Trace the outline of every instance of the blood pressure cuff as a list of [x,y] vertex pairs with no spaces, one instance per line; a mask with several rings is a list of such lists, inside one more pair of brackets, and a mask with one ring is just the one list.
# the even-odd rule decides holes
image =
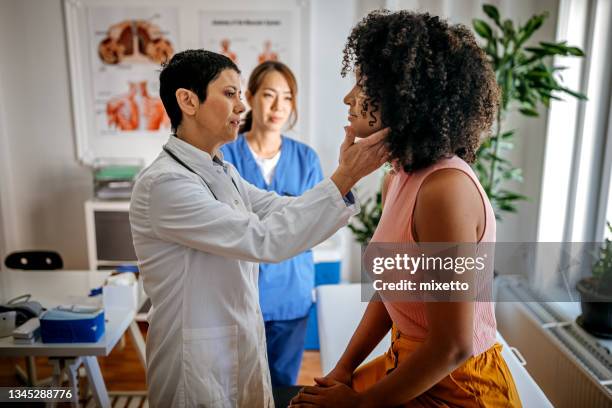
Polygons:
[[16,318],[15,322],[17,328],[18,327],[30,319],[39,316],[45,310],[40,303],[36,301],[29,301],[30,295],[24,295],[13,299],[4,305],[0,305],[0,313],[12,311],[16,311]]

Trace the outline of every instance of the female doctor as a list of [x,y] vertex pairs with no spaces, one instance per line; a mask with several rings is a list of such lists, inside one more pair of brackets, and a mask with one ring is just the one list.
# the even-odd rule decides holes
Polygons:
[[188,50],[176,54],[160,73],[160,95],[174,132],[155,161],[139,175],[133,191],[130,208],[130,219],[134,245],[146,292],[152,303],[147,340],[147,377],[149,404],[153,407],[272,407],[273,403],[267,359],[263,320],[260,311],[258,289],[259,262],[278,262],[296,255],[324,240],[348,222],[349,217],[357,212],[350,190],[359,179],[377,169],[388,157],[384,139],[387,132],[382,131],[357,144],[353,135],[348,131],[340,150],[339,164],[333,175],[299,197],[284,197],[257,188],[242,179],[234,167],[223,160],[218,148],[237,138],[241,113],[246,109],[241,99],[239,70],[229,58],[205,50]]
[[[233,164],[244,179],[261,189],[275,192],[282,196],[299,196],[319,183],[323,177],[318,155],[310,147],[281,134],[282,129],[289,120],[292,127],[297,119],[297,82],[291,70],[283,63],[276,61],[267,61],[256,67],[251,74],[247,85],[246,98],[250,108],[236,141],[225,145],[221,148],[225,160]],[[312,293],[315,278],[312,251],[308,250],[282,262],[274,264],[259,264],[259,287],[260,301],[265,327],[269,366],[272,386],[290,386],[296,382],[302,358],[309,310],[312,304]]]

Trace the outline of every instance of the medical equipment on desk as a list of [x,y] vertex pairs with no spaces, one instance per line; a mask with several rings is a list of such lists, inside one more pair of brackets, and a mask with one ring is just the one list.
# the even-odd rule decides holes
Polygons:
[[105,329],[104,310],[82,305],[69,305],[51,309],[42,314],[40,318],[41,337],[43,343],[68,343],[97,342],[104,333]]
[[103,296],[104,306],[107,308],[124,308],[132,310],[136,310],[138,307],[138,286],[136,277],[133,272],[123,272],[109,276],[103,289]]
[[12,333],[13,340],[15,344],[31,344],[35,342],[40,336],[40,320],[37,318],[32,318],[22,325],[16,328]]
[[[133,310],[137,310],[138,304],[139,289],[136,276],[134,272],[120,272],[110,275],[106,280],[104,286],[97,288],[91,289],[90,294],[90,299],[99,299],[98,304],[103,305],[105,309],[114,308],[121,308]],[[101,294],[101,298],[97,296]],[[91,303],[91,301],[86,303]]]
[[9,300],[6,304],[0,306],[0,337],[9,336],[15,328],[20,326],[32,318],[37,317],[42,313],[44,309],[40,303],[36,301],[30,301],[31,295],[25,294]]
[[16,311],[8,311],[6,312],[0,313],[0,337],[4,337],[10,335],[12,331],[15,327]]

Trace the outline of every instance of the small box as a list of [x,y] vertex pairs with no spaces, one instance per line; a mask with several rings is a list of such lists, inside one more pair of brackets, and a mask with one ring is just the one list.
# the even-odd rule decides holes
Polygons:
[[136,282],[130,285],[121,286],[107,285],[103,286],[103,303],[105,309],[109,309],[120,308],[124,309],[137,310],[138,304],[138,286]]
[[105,332],[105,326],[104,313],[103,309],[87,313],[52,309],[42,314],[40,318],[41,336],[43,343],[78,343],[97,342]]
[[25,323],[15,329],[12,333],[13,339],[16,344],[30,344],[36,341],[40,336],[40,320],[37,318],[31,318]]

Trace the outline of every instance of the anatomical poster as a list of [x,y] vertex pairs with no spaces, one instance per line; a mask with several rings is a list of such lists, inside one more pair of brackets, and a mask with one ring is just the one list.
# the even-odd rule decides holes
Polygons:
[[242,77],[246,80],[253,69],[260,63],[267,60],[277,60],[285,63],[295,70],[295,61],[299,53],[294,44],[292,15],[290,11],[201,11],[200,16],[200,43],[203,48],[226,55],[236,63],[242,72]]
[[158,78],[161,67],[178,49],[178,13],[175,8],[145,7],[90,7],[89,12],[89,47],[92,71],[95,126],[98,135],[116,135],[123,136],[168,133],[170,124],[159,95],[159,83]]

